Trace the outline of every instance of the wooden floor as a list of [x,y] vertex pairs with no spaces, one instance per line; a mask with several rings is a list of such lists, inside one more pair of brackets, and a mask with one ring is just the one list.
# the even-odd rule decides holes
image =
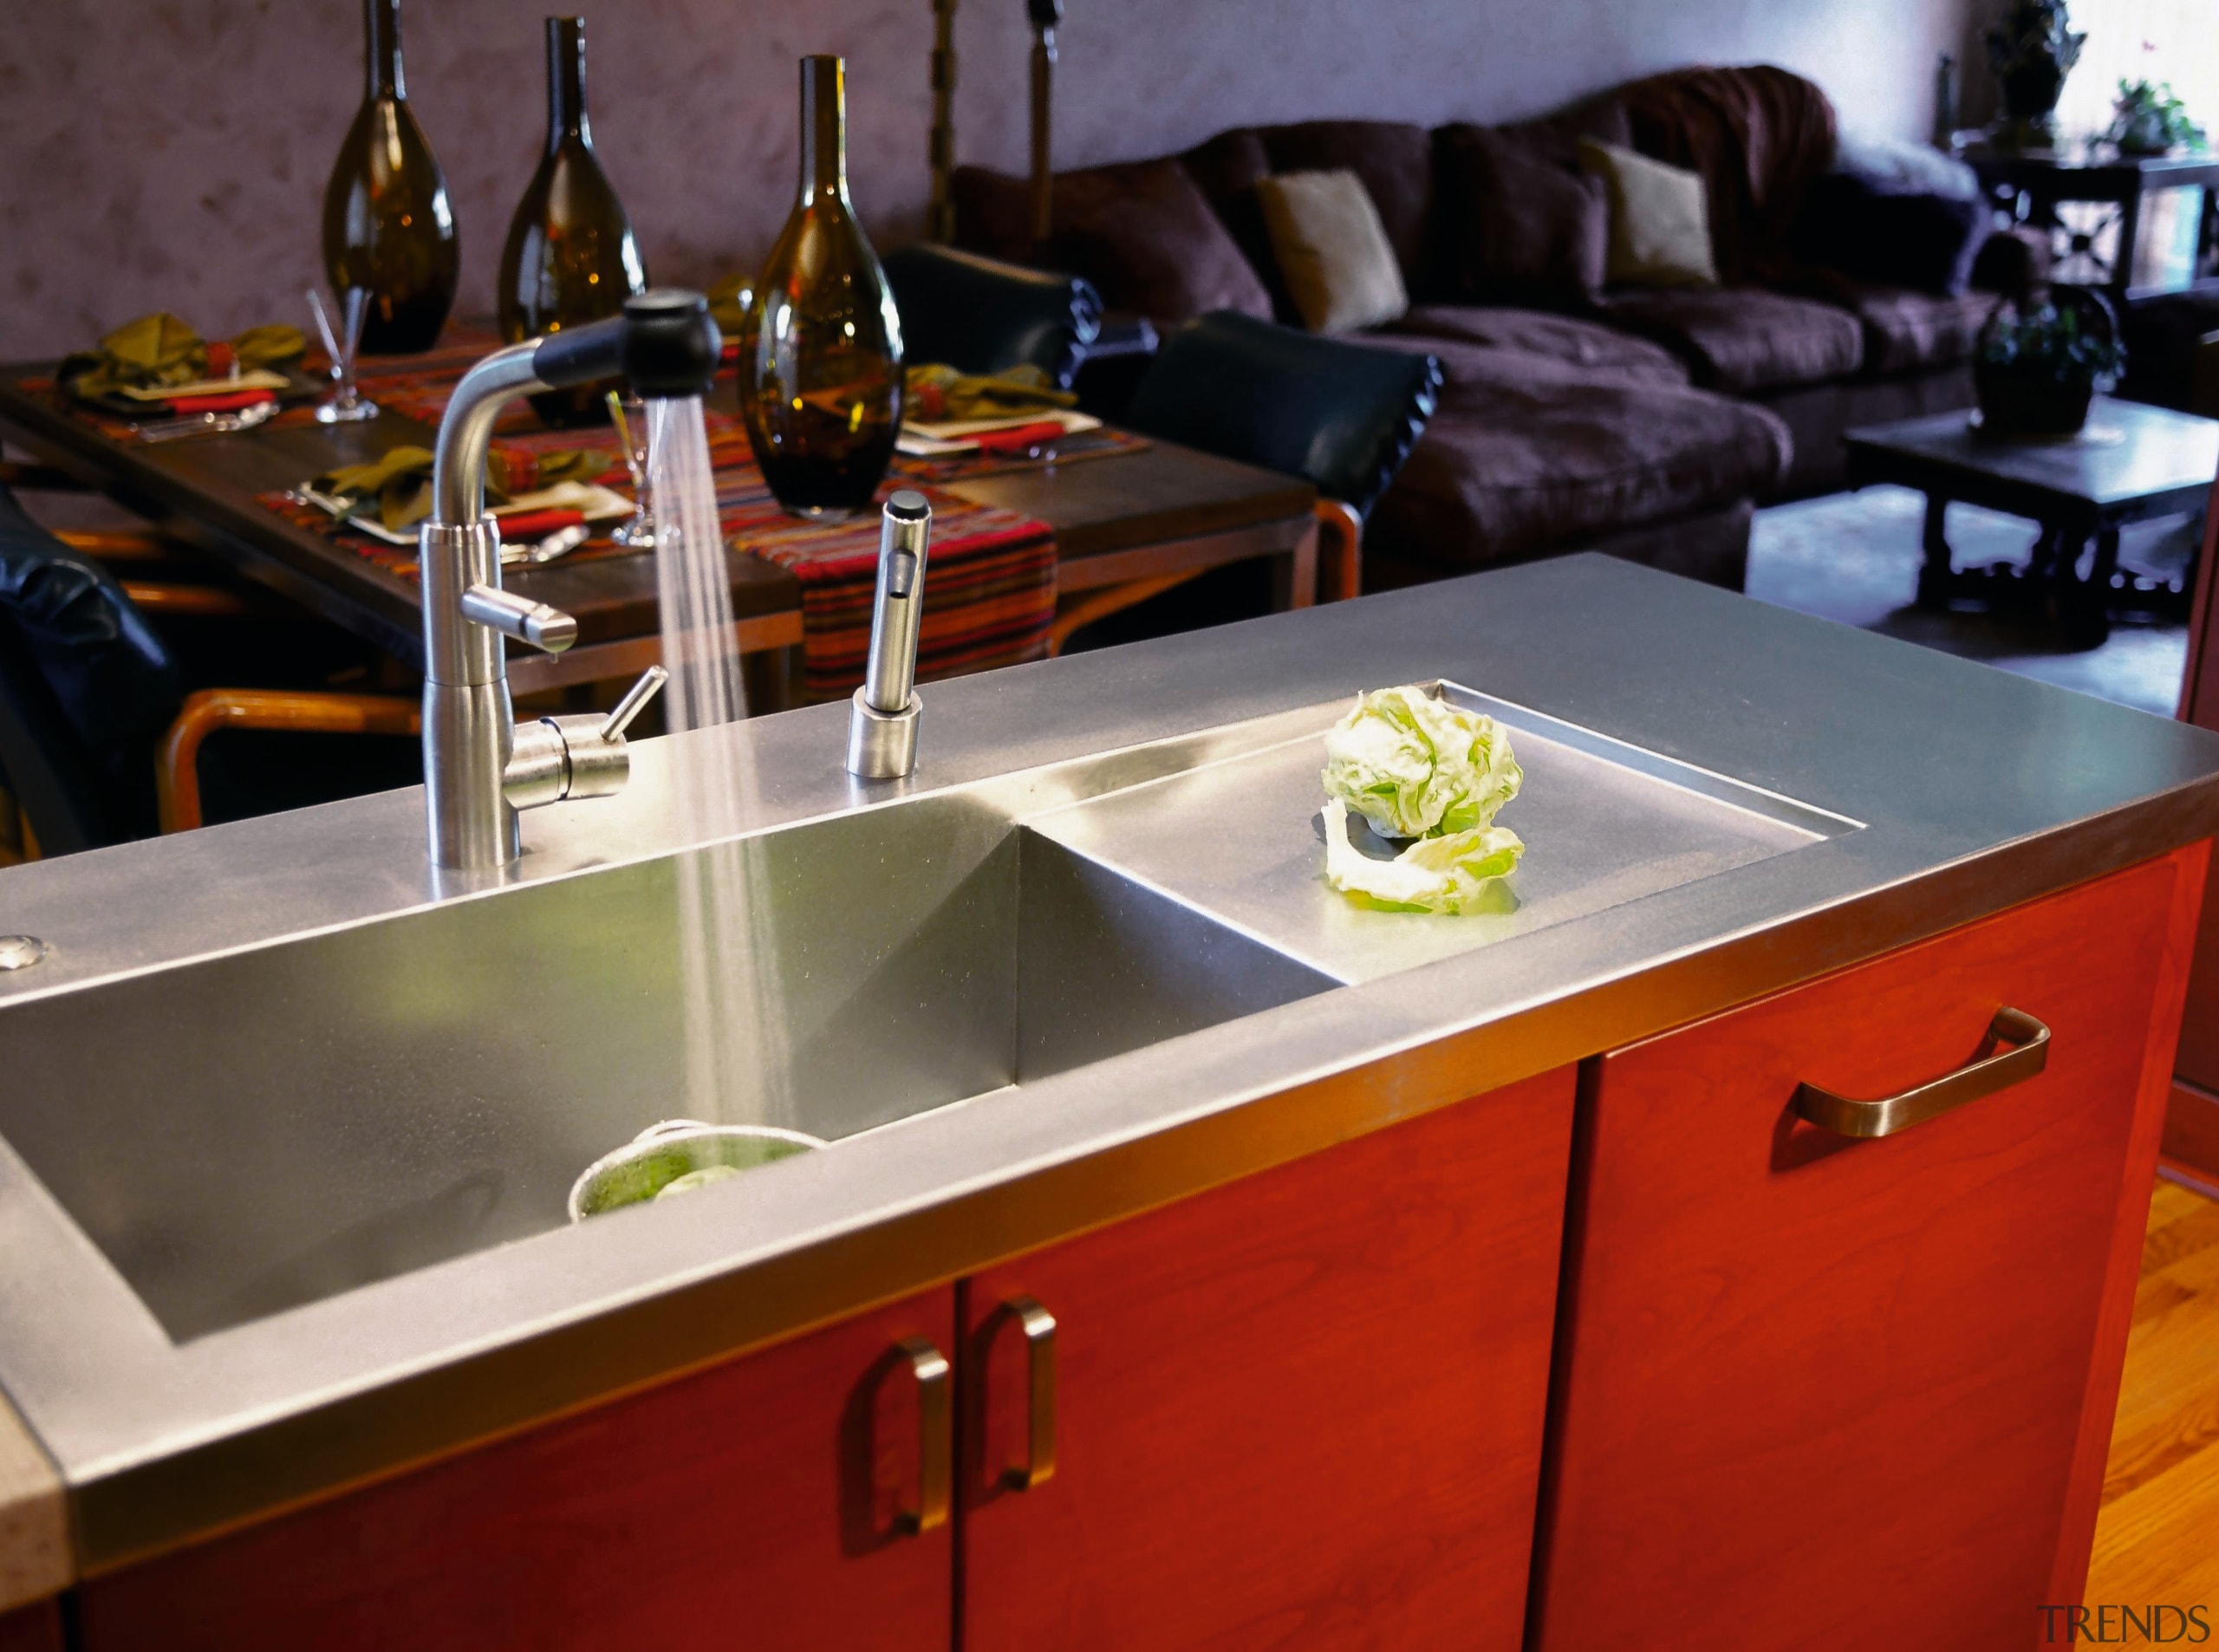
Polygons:
[[2152,1199],[2134,1316],[2086,1599],[2090,1602],[2204,1603],[2219,1612],[2219,1202],[2161,1179]]

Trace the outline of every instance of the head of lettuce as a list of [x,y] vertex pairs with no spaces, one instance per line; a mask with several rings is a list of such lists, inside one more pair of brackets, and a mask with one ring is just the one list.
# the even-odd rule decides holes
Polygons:
[[[1326,737],[1326,879],[1334,889],[1389,909],[1454,914],[1487,905],[1493,883],[1514,869],[1525,847],[1514,833],[1492,824],[1496,813],[1517,794],[1523,781],[1505,731],[1485,715],[1464,711],[1412,685],[1365,693]],[[1392,862],[1371,861],[1349,840],[1347,816],[1360,813],[1383,837],[1415,840]]]

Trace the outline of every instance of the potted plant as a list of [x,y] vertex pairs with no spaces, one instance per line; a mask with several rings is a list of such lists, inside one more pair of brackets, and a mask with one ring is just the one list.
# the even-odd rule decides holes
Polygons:
[[1981,332],[1974,364],[1982,433],[1991,436],[2072,436],[2084,428],[2094,393],[2112,388],[2125,367],[2125,355],[2109,304],[2092,290],[2060,289],[2070,297],[2022,312],[2008,302],[1999,307]]
[[2002,19],[1987,32],[1986,42],[1991,68],[1998,81],[2005,118],[1996,139],[2006,146],[2027,149],[2047,148],[2054,142],[2053,116],[2066,79],[2079,55],[2086,35],[2072,31],[2066,0],[2014,0]]
[[2105,135],[2122,154],[2162,156],[2180,146],[2202,147],[2206,138],[2203,127],[2190,118],[2181,101],[2173,93],[2169,82],[2131,81],[2122,79],[2114,107],[2115,120]]

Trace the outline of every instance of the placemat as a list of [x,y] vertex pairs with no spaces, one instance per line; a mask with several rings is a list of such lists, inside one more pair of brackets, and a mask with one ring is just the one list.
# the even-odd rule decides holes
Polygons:
[[[879,498],[897,485],[920,488],[932,503],[935,518],[918,661],[920,680],[959,674],[1044,656],[1056,605],[1056,564],[1052,530],[1035,518],[961,499],[945,491],[960,481],[1136,452],[1149,446],[1145,439],[1106,427],[1059,441],[1052,456],[973,454],[926,459],[897,454]],[[868,642],[879,528],[875,512],[839,524],[789,517],[768,492],[736,414],[704,409],[722,524],[729,543],[790,569],[803,588],[804,693],[816,700],[844,698],[861,680]],[[434,350],[407,357],[367,359],[357,375],[360,391],[386,411],[436,427],[463,372],[501,342],[484,323],[451,323]],[[504,411],[493,442],[517,472],[524,459],[556,450],[604,452],[609,463],[604,483],[631,495],[617,438],[610,427],[550,428],[520,400]],[[257,497],[264,507],[406,581],[418,577],[415,552],[342,527],[322,511],[274,491]],[[128,426],[48,387],[55,402],[120,441],[133,439]],[[635,554],[600,537],[569,553],[572,562]],[[313,404],[290,405],[267,423],[277,429],[313,424]],[[318,374],[327,365],[313,350],[302,369]]]
[[[983,670],[1044,656],[1056,604],[1056,562],[1053,535],[1046,525],[1022,514],[973,503],[927,485],[923,489],[934,517],[919,648],[920,680]],[[774,499],[751,457],[716,466],[719,520],[728,543],[790,569],[800,585],[803,602],[804,693],[811,699],[844,699],[861,682],[868,647],[880,528],[875,511],[841,522],[811,522],[789,517]],[[398,577],[413,582],[420,576],[414,552],[344,528],[325,513],[276,491],[257,497],[263,506]],[[568,560],[635,554],[601,540],[580,548]],[[880,497],[908,482],[890,477]],[[575,432],[559,433],[575,446]]]

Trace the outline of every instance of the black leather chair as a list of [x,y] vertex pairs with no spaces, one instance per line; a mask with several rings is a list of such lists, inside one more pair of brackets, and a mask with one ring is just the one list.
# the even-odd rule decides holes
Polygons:
[[[1320,594],[1328,600],[1354,596],[1360,591],[1362,522],[1409,457],[1438,406],[1442,372],[1435,356],[1369,348],[1222,310],[1189,321],[1168,335],[1136,392],[1123,422],[1135,431],[1309,480],[1319,491]],[[1095,621],[1168,588],[1161,580],[1103,594],[1086,617]]]
[[[42,855],[68,853],[201,823],[201,742],[218,729],[407,736],[416,732],[417,702],[392,697],[283,689],[208,689],[189,693],[175,658],[121,584],[94,559],[74,551],[31,519],[6,488],[0,486],[0,785],[10,794]],[[413,748],[392,739],[357,744],[339,758],[303,760],[296,748],[275,763],[216,764],[211,788],[225,816],[257,813],[408,782]]]
[[992,374],[1025,364],[1039,367],[1057,387],[1069,389],[1088,348],[1101,335],[1103,306],[1096,290],[1083,279],[1025,268],[936,244],[919,244],[889,252],[882,261],[901,318],[906,358],[910,363],[944,363],[966,374]]

